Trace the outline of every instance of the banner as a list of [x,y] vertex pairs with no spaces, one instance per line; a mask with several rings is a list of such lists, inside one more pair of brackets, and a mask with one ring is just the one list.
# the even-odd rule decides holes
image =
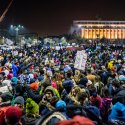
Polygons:
[[81,70],[83,70],[84,72],[85,68],[87,59],[87,55],[85,51],[83,50],[81,51],[77,51],[76,58],[74,66],[74,68]]

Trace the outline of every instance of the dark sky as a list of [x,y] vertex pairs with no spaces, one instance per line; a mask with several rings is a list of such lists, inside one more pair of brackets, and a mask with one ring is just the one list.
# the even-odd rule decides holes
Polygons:
[[[125,0],[14,0],[14,2],[10,9],[1,25],[4,27],[8,26],[11,24],[15,24],[13,25],[19,24],[24,25],[29,31],[33,32],[37,32],[41,35],[57,35],[61,34],[66,33],[68,32],[73,21],[74,20],[93,20],[97,19],[97,17],[101,18],[103,20],[125,20]],[[0,14],[2,13],[7,4],[9,0],[0,0]]]

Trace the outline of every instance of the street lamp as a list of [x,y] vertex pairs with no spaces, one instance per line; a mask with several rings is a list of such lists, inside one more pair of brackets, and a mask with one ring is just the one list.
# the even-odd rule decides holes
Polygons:
[[20,25],[14,26],[15,25],[11,25],[10,28],[11,30],[15,30],[16,32],[16,39],[15,44],[16,44],[18,40],[19,30],[25,29],[24,28],[24,27]]

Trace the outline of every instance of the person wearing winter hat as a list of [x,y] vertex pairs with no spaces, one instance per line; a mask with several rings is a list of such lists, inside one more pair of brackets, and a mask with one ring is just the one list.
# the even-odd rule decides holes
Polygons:
[[72,73],[71,72],[67,72],[67,77],[63,83],[62,85],[68,94],[71,90],[73,86],[74,87],[73,81],[71,79]]
[[[100,118],[101,120],[101,115],[100,111],[97,107],[93,106],[89,105],[91,106],[86,106],[87,110],[91,112],[92,114],[96,116],[96,118]],[[94,120],[97,120],[92,118],[94,117],[90,114],[88,116],[88,117]]]
[[20,120],[22,116],[22,111],[19,107],[11,106],[7,109],[7,110],[5,114],[5,120],[7,125],[22,125],[20,121]]
[[44,81],[40,82],[39,87],[40,85],[41,89],[40,93],[42,96],[42,94],[47,87],[50,86],[51,86],[51,82],[48,80],[45,81],[43,82]]
[[61,121],[54,125],[95,125],[91,120],[82,116],[75,116],[73,119],[69,120],[65,120]]
[[26,103],[26,114],[27,116],[31,116],[35,117],[39,116],[39,107],[37,103],[30,98],[27,98]]
[[125,123],[125,107],[122,103],[118,102],[112,107],[112,108],[111,112],[108,118],[110,122],[111,121],[117,120]]
[[59,100],[56,104],[56,108],[59,109],[66,110],[66,104],[63,100]]
[[58,94],[52,86],[49,86],[45,89],[44,94],[44,95],[42,99],[39,104],[41,114],[44,115],[46,111],[49,112],[49,111],[53,111],[55,109],[55,105],[59,99]]
[[120,75],[119,78],[120,81],[125,81],[125,75]]
[[64,89],[63,90],[61,94],[61,99],[65,101],[67,102],[66,103],[68,102],[65,100],[67,100],[67,98],[68,94],[72,91],[71,90],[74,86],[73,80],[71,80],[71,76],[72,76],[71,72],[67,72],[67,77],[63,83],[62,85]]
[[92,105],[98,107],[96,108],[100,108],[102,105],[102,98],[98,95],[97,94],[96,92],[91,94],[93,95],[90,97],[90,101]]
[[16,77],[12,77],[14,78],[11,78],[11,85],[13,85],[13,86],[17,84],[18,83],[18,79]]
[[82,88],[86,87],[87,83],[88,83],[88,79],[86,78],[81,78],[78,85],[79,86]]
[[18,96],[14,99],[14,103],[16,107],[17,106],[23,109],[24,107],[25,100],[24,99],[22,96]]
[[69,119],[69,118],[66,113],[66,104],[63,100],[59,100],[56,104],[56,109],[60,109],[58,110],[67,118],[65,119]]
[[10,73],[7,75],[7,79],[10,80],[11,80],[12,77],[13,79],[13,75],[14,74]]
[[36,81],[32,83],[31,82],[30,86],[32,89],[37,91],[39,87],[39,83]]

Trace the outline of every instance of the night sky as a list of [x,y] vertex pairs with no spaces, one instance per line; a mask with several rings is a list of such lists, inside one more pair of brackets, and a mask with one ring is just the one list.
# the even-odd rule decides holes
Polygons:
[[[43,36],[48,35],[56,35],[63,34],[68,32],[72,24],[73,20],[98,20],[96,19],[100,18],[103,20],[125,20],[125,0],[14,0],[14,2],[7,14],[2,23],[0,24],[2,28],[8,27],[11,24],[17,25],[18,24],[24,25],[29,31],[33,32],[37,32],[38,34]],[[1,15],[4,9],[7,5],[9,0],[0,0],[0,13]]]

